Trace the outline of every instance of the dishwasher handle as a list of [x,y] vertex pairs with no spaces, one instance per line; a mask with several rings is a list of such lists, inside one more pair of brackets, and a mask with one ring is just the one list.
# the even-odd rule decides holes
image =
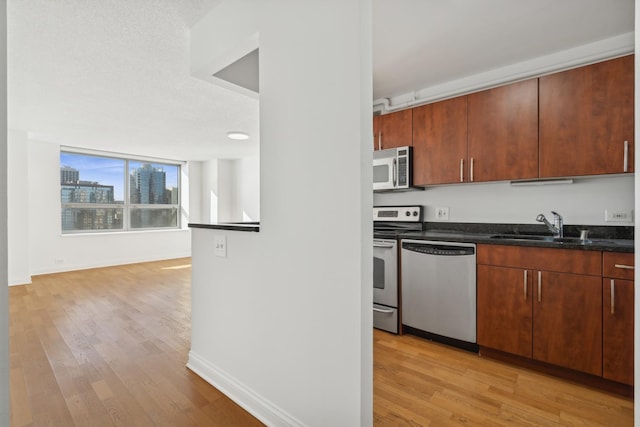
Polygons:
[[467,246],[449,245],[426,243],[402,242],[402,250],[419,253],[427,255],[446,256],[466,256],[475,254],[475,247]]

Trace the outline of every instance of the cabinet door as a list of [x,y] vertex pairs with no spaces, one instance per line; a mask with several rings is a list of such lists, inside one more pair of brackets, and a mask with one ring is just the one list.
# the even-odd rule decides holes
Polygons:
[[412,109],[409,109],[400,111],[377,116],[374,116],[374,149],[382,149],[406,146],[412,146]]
[[[540,78],[540,177],[571,176],[633,172],[634,112],[634,60],[632,55],[620,58],[545,76]],[[628,148],[626,157],[624,147],[627,140]],[[625,156],[627,161],[625,171]]]
[[534,79],[504,86],[468,95],[468,150],[471,181],[488,181],[538,178],[538,82]]
[[373,118],[372,122],[373,128],[373,150],[377,150],[381,148],[381,146],[379,146],[379,140],[381,132],[381,128],[380,124],[381,120],[381,116],[376,114]]
[[485,265],[477,265],[477,333],[479,345],[526,357],[532,357],[532,304],[531,271],[513,268],[498,267]]
[[468,175],[465,171],[467,152],[467,98],[463,96],[414,108],[413,113],[413,129],[414,185],[424,185],[462,182]]
[[626,280],[603,278],[603,377],[612,380],[632,385],[634,372],[634,281]]
[[600,376],[602,372],[602,284],[601,277],[542,271],[537,271],[534,280],[533,325],[533,358],[541,361]]

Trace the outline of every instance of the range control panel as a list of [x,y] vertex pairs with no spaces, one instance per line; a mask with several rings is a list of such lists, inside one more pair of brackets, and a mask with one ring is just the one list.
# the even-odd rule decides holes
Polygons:
[[423,214],[423,206],[377,206],[373,208],[373,220],[376,221],[401,222],[422,222]]

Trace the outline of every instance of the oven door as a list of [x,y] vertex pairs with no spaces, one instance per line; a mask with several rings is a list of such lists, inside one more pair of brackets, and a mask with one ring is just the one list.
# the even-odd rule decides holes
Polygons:
[[398,308],[398,280],[397,275],[398,271],[397,254],[397,241],[385,239],[374,239],[373,246],[373,299],[374,303],[394,308]]

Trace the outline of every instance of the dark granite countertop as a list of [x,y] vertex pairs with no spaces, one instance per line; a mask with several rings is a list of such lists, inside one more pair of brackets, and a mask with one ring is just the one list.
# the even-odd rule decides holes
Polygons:
[[200,228],[204,229],[225,230],[233,231],[254,232],[260,232],[260,222],[229,222],[227,223],[210,223],[206,224],[200,223],[189,223],[188,226],[190,228]]
[[[634,252],[634,227],[620,226],[587,226],[569,225],[564,228],[565,239],[561,241],[555,240],[544,226],[519,224],[425,223],[426,230],[421,232],[404,232],[397,235],[397,239],[408,239],[489,244],[586,250],[618,252]],[[589,229],[589,235],[586,241],[580,241],[578,237],[581,229]]]

